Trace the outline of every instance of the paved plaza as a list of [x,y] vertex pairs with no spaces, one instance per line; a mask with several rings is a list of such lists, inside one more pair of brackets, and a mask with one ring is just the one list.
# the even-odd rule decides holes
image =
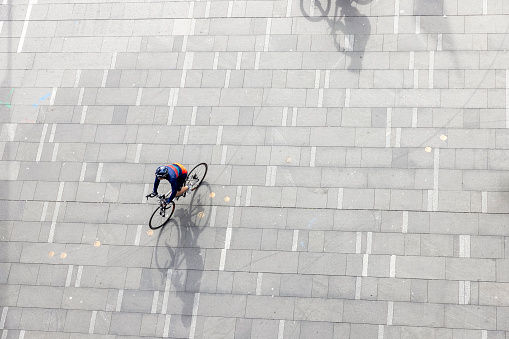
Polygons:
[[[0,339],[233,338],[300,339],[509,339],[509,1],[499,0],[0,0]],[[148,220],[158,201],[143,197],[151,191],[157,166],[179,161],[189,169],[202,162],[209,164],[207,176],[200,189],[178,201],[174,216],[162,229],[150,230]]]

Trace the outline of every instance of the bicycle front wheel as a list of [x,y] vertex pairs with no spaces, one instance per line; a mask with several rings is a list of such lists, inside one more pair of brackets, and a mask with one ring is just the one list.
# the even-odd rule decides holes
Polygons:
[[187,179],[186,186],[192,185],[191,191],[195,191],[201,184],[206,175],[206,174],[208,170],[208,165],[205,163],[201,163],[197,165],[188,173]]
[[170,219],[174,212],[175,208],[175,204],[172,200],[171,204],[164,208],[161,206],[157,207],[155,211],[153,213],[149,221],[149,227],[152,229],[157,229],[165,225],[168,220]]

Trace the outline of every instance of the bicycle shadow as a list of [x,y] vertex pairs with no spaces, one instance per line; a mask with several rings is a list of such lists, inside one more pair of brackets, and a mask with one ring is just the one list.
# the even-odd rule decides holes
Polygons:
[[[359,5],[364,5],[368,4],[373,0],[335,0],[334,15],[329,18],[329,12],[332,6],[332,0],[325,0],[325,6],[322,5],[322,1],[318,0],[300,0],[300,8],[302,13],[306,19],[312,22],[316,22],[323,20],[328,24],[335,48],[346,55],[350,57],[350,63],[347,69],[351,71],[357,71],[362,69],[362,62],[363,56],[367,42],[371,33],[371,25],[368,17],[360,13],[356,6],[351,5],[354,1]],[[340,38],[345,37],[345,46],[341,48]],[[318,15],[315,15],[315,10],[318,10]]]
[[204,267],[204,253],[198,243],[199,236],[209,224],[211,205],[207,198],[210,191],[210,186],[205,180],[198,189],[192,193],[190,204],[186,205],[186,198],[177,206],[173,216],[166,225],[162,227],[157,238],[155,253],[155,264],[163,276],[163,280],[167,280],[167,273],[171,272],[169,291],[177,297],[182,305],[180,316],[172,315],[172,325],[169,332],[181,329],[190,329],[191,319],[195,293],[200,291],[201,280]]

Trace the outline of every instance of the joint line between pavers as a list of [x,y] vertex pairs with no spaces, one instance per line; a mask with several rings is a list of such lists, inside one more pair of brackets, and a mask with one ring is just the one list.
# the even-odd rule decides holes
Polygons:
[[88,107],[88,106],[84,105],[86,106],[83,106],[82,113],[80,120],[80,124],[84,124],[85,123],[86,115]]
[[280,321],[279,319],[278,332],[278,339],[283,339],[284,337],[284,328],[285,322],[282,318]]
[[194,339],[196,328],[197,317],[198,309],[199,305],[200,293],[195,293],[194,298],[192,313],[191,324],[190,326],[189,339]]
[[261,295],[262,282],[263,278],[263,274],[262,272],[258,272],[257,274],[256,289],[256,295]]
[[104,70],[103,73],[103,75],[101,83],[101,88],[104,88],[106,84],[108,75],[108,70]]
[[31,11],[34,4],[37,4],[37,0],[30,0],[28,4],[27,11],[24,22],[23,27],[18,46],[17,53],[20,53],[22,50],[27,31],[30,18]]
[[169,328],[171,320],[171,315],[166,315],[164,325],[163,336],[164,338],[168,338],[169,334]]
[[116,312],[120,312],[122,303],[124,290],[122,289],[121,288],[118,292],[117,301],[115,310]]
[[93,334],[95,328],[95,324],[97,316],[97,311],[92,311],[92,313],[89,328],[89,334]]
[[48,124],[44,124],[43,127],[37,153],[36,157],[36,161],[39,162],[41,157],[45,139],[48,127]]
[[159,297],[159,291],[157,290],[158,291],[154,291],[152,305],[151,310],[151,314],[156,314],[157,310],[157,306]]
[[161,314],[166,314],[168,306],[169,292],[170,291],[172,274],[173,273],[172,269],[168,269],[165,284],[165,288],[164,292],[162,305]]
[[82,71],[81,69],[77,70],[76,71],[74,86],[73,87],[77,88],[79,85],[80,80]]
[[72,277],[73,269],[73,265],[69,265],[67,274],[65,283],[65,287],[70,287],[70,285]]

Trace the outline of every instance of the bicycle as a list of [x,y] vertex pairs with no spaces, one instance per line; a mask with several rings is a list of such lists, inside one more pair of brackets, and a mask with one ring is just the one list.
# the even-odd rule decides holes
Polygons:
[[[175,210],[175,202],[171,200],[171,203],[166,203],[165,199],[172,194],[171,188],[166,194],[158,195],[157,197],[159,200],[159,205],[154,211],[151,216],[149,220],[149,227],[154,230],[159,228],[165,225],[172,216]],[[201,184],[205,177],[208,170],[208,165],[205,163],[200,163],[193,168],[188,174],[184,186],[189,187],[187,192],[183,195],[181,197],[185,197],[189,191],[194,192]],[[147,201],[149,197],[150,198],[155,197],[150,194],[146,195]],[[180,196],[175,199],[178,200]]]

